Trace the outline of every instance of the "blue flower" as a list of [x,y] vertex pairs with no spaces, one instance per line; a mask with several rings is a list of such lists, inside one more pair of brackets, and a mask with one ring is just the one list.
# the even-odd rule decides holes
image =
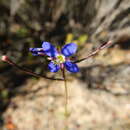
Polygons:
[[29,48],[29,51],[32,52],[32,53],[34,56],[45,55],[43,49],[44,48]]
[[69,57],[76,53],[77,49],[77,45],[75,43],[71,43],[64,45],[60,52],[50,43],[48,42],[43,42],[42,44],[42,48],[30,48],[30,50],[32,53],[32,54],[36,56],[41,55],[46,55],[50,57],[47,59],[51,60],[49,64],[48,65],[49,70],[52,72],[56,72],[60,69],[63,69],[65,67],[69,72],[73,72],[74,73],[79,72],[79,70],[78,66],[69,59]]

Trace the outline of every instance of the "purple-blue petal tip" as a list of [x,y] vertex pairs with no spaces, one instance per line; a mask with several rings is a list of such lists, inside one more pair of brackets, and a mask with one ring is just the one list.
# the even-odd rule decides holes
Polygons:
[[70,72],[74,73],[79,72],[79,69],[77,65],[76,64],[69,61],[66,61],[64,64],[67,70]]
[[48,65],[48,70],[49,68],[50,72],[57,72],[60,68],[60,66],[55,64],[52,62],[51,61]]
[[64,56],[68,57],[76,53],[77,49],[77,44],[73,43],[69,43],[69,44],[64,45],[61,51],[61,52]]
[[31,55],[38,56],[44,54],[43,48],[29,48],[29,51],[33,54]]
[[48,42],[43,42],[42,45],[43,51],[44,49],[45,54],[51,57],[56,57],[56,56],[58,53],[55,47],[55,46]]

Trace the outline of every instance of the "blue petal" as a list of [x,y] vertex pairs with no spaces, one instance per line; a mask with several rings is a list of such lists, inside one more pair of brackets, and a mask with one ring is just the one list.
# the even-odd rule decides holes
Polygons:
[[29,51],[34,52],[34,51],[37,52],[43,51],[43,48],[29,48]]
[[33,55],[35,56],[39,56],[38,52],[39,54],[39,52],[44,54],[43,48],[29,48],[29,51],[32,52]]
[[57,72],[60,68],[60,66],[55,64],[52,62],[51,61],[48,65],[49,70],[52,72]]
[[77,47],[78,46],[74,43],[71,43],[64,45],[61,51],[62,54],[67,57],[72,55],[76,53]]
[[37,53],[32,53],[33,56],[39,56],[39,54]]
[[74,73],[79,72],[79,68],[78,67],[76,64],[69,61],[66,61],[64,64],[67,70]]
[[56,57],[56,56],[58,53],[56,49],[51,43],[47,42],[43,42],[42,47],[46,55],[50,56],[51,57]]

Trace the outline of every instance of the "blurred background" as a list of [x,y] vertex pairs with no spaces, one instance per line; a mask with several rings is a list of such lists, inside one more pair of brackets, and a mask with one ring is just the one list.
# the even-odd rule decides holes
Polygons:
[[[77,59],[83,58],[96,48],[100,46],[101,44],[110,40],[114,43],[110,48],[102,50],[96,56],[78,64],[80,68],[80,72],[76,74],[67,73],[69,93],[69,106],[68,106],[70,113],[68,121],[68,130],[129,130],[130,128],[130,78],[130,0],[52,0],[0,0],[0,56],[7,54],[13,61],[22,66],[30,69],[34,72],[47,75],[49,76],[60,77],[60,73],[56,74],[50,73],[47,69],[47,60],[43,57],[34,57],[29,51],[29,47],[41,47],[42,42],[45,41],[51,42],[54,46],[61,46],[67,43],[73,42],[78,45],[78,51],[75,57]],[[64,84],[59,81],[51,81],[44,79],[38,79],[22,72],[5,63],[0,62],[0,130],[60,130],[64,129],[64,104],[65,100],[64,95]]]

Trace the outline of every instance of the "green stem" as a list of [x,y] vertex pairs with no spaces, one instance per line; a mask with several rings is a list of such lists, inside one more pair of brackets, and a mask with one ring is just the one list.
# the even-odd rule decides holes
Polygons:
[[68,114],[68,95],[67,82],[65,73],[65,69],[64,68],[62,72],[63,72],[64,85],[65,89],[65,115],[67,118]]
[[63,130],[68,130],[68,115],[69,117],[68,108],[68,93],[67,82],[65,73],[65,69],[62,69],[63,78],[64,80],[65,94],[65,129]]

